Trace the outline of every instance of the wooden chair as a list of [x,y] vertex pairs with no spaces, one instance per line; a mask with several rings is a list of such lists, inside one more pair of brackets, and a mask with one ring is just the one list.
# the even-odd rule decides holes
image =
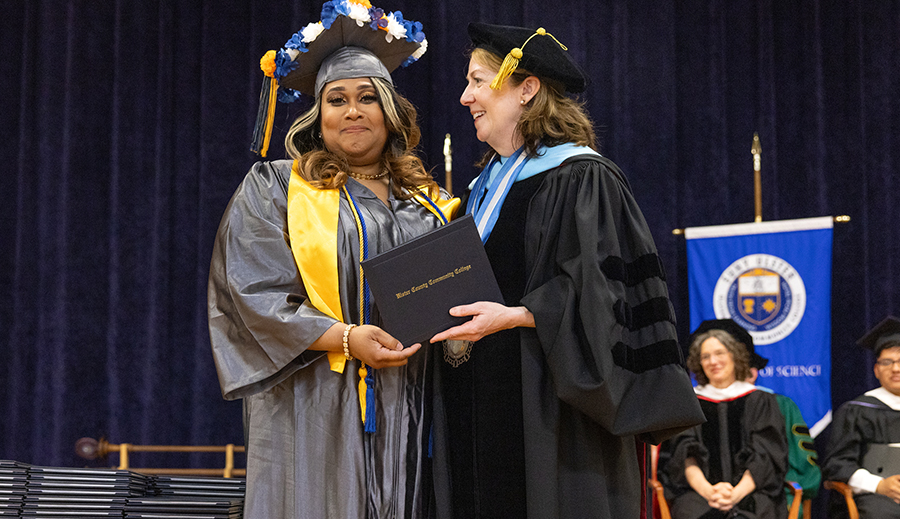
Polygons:
[[664,489],[662,485],[657,479],[657,472],[659,449],[659,445],[650,445],[651,462],[651,466],[648,480],[648,484],[653,496],[653,510],[651,510],[652,517],[660,519],[671,519],[671,515],[664,495]]
[[824,488],[836,491],[842,495],[845,501],[848,511],[850,519],[859,519],[859,513],[854,500],[852,490],[846,483],[837,481],[824,481],[823,484]]
[[809,500],[803,501],[803,492],[802,488],[797,482],[785,482],[785,486],[793,495],[792,503],[789,509],[789,519],[797,519],[799,516],[800,506],[803,502],[804,514],[804,518],[809,519],[811,501]]
[[655,509],[659,511],[659,519],[671,519],[671,515],[664,495],[664,490],[662,484],[654,478],[649,478],[648,483],[653,492]]
[[[653,493],[655,509],[659,514],[659,519],[671,519],[671,514],[664,493],[664,488],[657,478],[658,446],[653,445],[651,448],[651,469],[648,484]],[[785,487],[791,491],[794,497],[789,512],[788,519],[799,519],[801,501],[803,505],[803,519],[810,519],[811,515],[811,499],[803,499],[803,491],[799,484],[795,482],[785,482]],[[851,515],[851,519],[859,519],[858,514],[855,516]],[[855,513],[855,504],[852,509]]]

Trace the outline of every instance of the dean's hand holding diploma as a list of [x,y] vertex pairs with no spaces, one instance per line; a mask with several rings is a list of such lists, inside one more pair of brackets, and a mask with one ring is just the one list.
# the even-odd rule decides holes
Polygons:
[[533,314],[524,306],[510,307],[497,303],[480,301],[475,303],[453,307],[449,312],[452,316],[459,317],[473,316],[471,320],[437,334],[430,339],[432,343],[444,340],[462,340],[474,342],[486,336],[502,330],[518,327],[535,327]]

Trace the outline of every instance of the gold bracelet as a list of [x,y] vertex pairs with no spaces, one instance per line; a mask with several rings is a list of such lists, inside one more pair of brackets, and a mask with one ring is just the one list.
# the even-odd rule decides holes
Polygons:
[[355,358],[350,354],[349,345],[349,334],[352,329],[358,325],[355,324],[348,324],[343,333],[343,349],[344,355],[347,360],[352,360]]

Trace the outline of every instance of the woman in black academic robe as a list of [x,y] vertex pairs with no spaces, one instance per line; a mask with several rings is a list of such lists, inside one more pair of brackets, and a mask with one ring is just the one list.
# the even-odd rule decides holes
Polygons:
[[788,460],[788,451],[783,420],[774,395],[760,390],[744,381],[750,373],[749,352],[725,330],[713,329],[696,335],[690,347],[687,363],[700,384],[694,388],[708,422],[686,431],[665,443],[660,457],[665,460],[659,475],[665,486],[673,519],[750,518],[782,518],[788,516],[783,488]]
[[[468,198],[467,212],[473,214],[506,304],[478,302],[453,309],[454,316],[473,316],[471,321],[435,336],[431,341],[465,341],[462,346],[445,343],[445,357],[436,373],[434,456],[436,505],[438,518],[635,518],[641,513],[643,472],[638,436],[656,441],[703,420],[683,365],[663,272],[651,234],[618,166],[597,152],[592,124],[580,104],[563,94],[584,90],[584,76],[558,42],[544,31],[470,23],[469,32],[475,46],[467,75],[468,85],[460,100],[471,112],[478,138],[492,147]],[[515,47],[523,51],[510,76],[500,72],[503,57]]]

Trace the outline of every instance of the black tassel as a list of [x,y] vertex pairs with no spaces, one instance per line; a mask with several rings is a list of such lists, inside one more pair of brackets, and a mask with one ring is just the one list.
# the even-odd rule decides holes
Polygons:
[[268,76],[264,76],[263,82],[261,90],[258,110],[250,150],[265,158],[268,147],[267,137],[271,132],[271,124],[269,115],[272,91],[272,84],[273,78]]

